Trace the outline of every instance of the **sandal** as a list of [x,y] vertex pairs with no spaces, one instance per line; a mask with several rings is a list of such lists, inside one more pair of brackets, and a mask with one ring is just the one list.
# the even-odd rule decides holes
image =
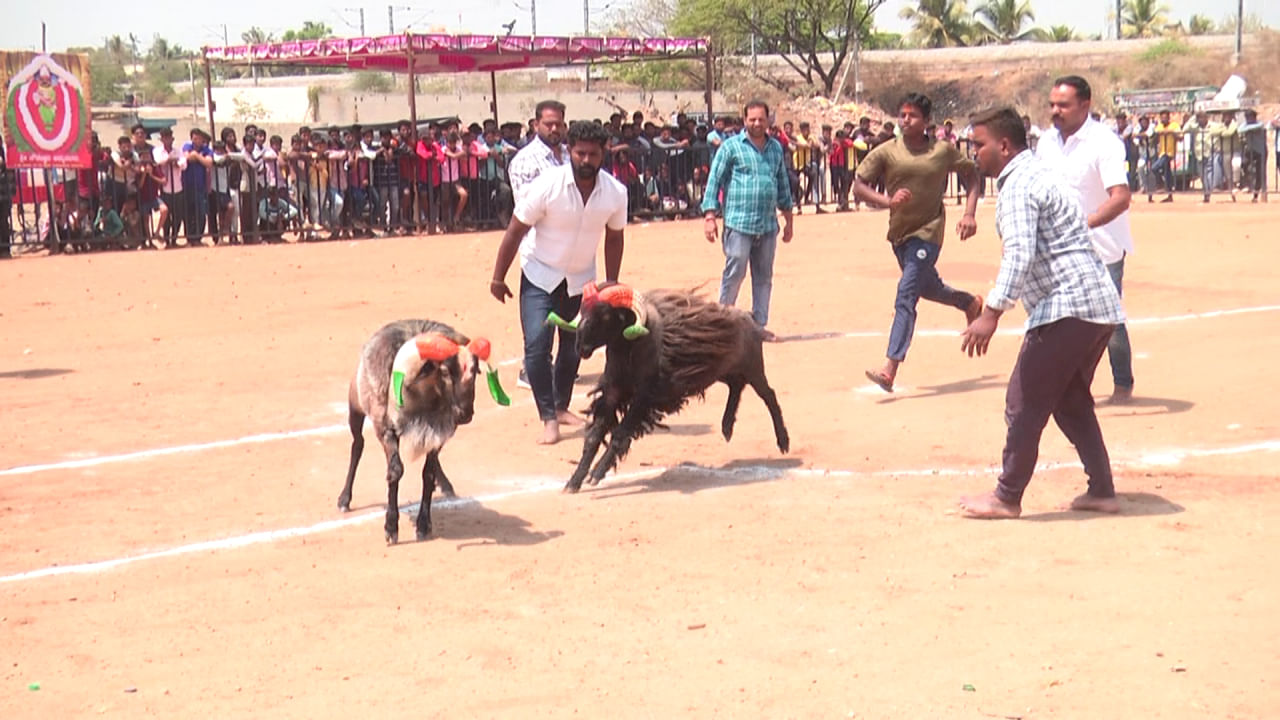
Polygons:
[[866,370],[865,374],[867,378],[886,392],[893,393],[893,381],[880,370]]

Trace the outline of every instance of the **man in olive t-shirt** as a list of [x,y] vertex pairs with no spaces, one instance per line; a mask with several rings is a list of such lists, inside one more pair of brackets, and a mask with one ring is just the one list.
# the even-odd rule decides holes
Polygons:
[[[931,110],[931,100],[920,94],[907,94],[900,104],[900,124],[902,136],[876,146],[858,167],[855,178],[855,196],[870,205],[890,208],[888,235],[902,273],[898,288],[886,362],[882,369],[866,371],[867,377],[888,392],[892,392],[899,365],[905,359],[914,331],[917,304],[920,298],[952,306],[965,312],[967,324],[982,312],[982,298],[947,286],[937,272],[936,265],[945,233],[944,197],[949,173],[956,170],[964,187],[968,188],[966,212],[956,227],[962,241],[976,233],[975,213],[979,197],[974,163],[950,142],[940,141],[926,132]],[[885,193],[877,192],[873,186],[883,176]]]

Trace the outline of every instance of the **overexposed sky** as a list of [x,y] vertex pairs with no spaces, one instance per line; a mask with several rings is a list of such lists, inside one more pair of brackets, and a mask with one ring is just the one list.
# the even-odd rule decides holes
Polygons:
[[[58,0],[48,3],[8,2],[0,28],[0,49],[39,49],[41,20],[48,24],[48,47],[59,51],[69,46],[98,45],[109,35],[137,35],[140,52],[149,47],[155,33],[190,49],[223,44],[224,29],[231,44],[240,44],[240,33],[255,25],[277,36],[289,29],[301,27],[305,20],[324,21],[340,35],[359,35],[359,8],[364,7],[366,34],[389,33],[388,4],[369,4],[354,0],[280,0],[272,3],[259,0],[221,0],[203,3],[181,3],[168,0],[131,0],[120,4],[95,0]],[[515,34],[530,33],[530,4],[536,1],[538,34],[582,33],[584,22],[584,3],[580,0],[400,0],[392,6],[396,32],[403,32],[407,25],[420,32],[438,26],[450,32],[503,33],[502,24],[516,20]],[[1082,34],[1105,33],[1114,0],[1031,0],[1040,26],[1067,24]],[[1236,9],[1234,0],[1165,0],[1171,21],[1185,20],[1196,12],[1219,20]],[[1268,26],[1280,28],[1280,0],[1245,0],[1245,13],[1257,14]],[[897,13],[912,0],[889,0],[876,16],[877,25],[890,32],[908,29]],[[611,5],[623,5],[629,0],[588,0],[593,23],[604,23]]]

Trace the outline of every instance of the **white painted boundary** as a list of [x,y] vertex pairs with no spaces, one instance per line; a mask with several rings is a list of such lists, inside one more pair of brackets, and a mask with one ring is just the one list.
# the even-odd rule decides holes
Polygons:
[[[101,561],[63,566],[53,566],[0,577],[0,584],[21,582],[47,577],[104,572],[141,561],[238,548],[318,534],[368,522],[384,517],[384,511],[380,509],[300,527],[265,531],[189,544]],[[995,466],[980,468],[937,468],[870,471],[814,468],[784,469],[763,465],[723,469],[684,464],[674,468],[654,467],[639,471],[608,476],[605,481],[614,482],[654,477],[674,469],[699,476],[728,479],[774,479],[792,475],[808,477],[842,477],[943,476],[960,477],[991,476],[999,471]],[[1135,461],[1112,462],[1114,467],[1139,467],[1176,465],[1189,458],[1215,457],[1280,451],[1280,440],[1269,440],[1244,445],[1214,448],[1178,448],[1145,454]],[[521,489],[469,498],[443,499],[433,502],[433,507],[445,508],[497,502],[514,497],[556,490],[563,486],[563,480],[546,477],[511,478],[531,484]],[[1078,463],[1058,462],[1037,465],[1037,472],[1081,467]],[[401,512],[414,512],[417,503],[401,507]]]

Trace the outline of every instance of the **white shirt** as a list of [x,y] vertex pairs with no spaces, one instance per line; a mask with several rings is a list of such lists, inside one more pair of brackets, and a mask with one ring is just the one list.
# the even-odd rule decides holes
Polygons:
[[[1055,127],[1045,132],[1038,143],[1035,154],[1042,163],[1057,172],[1066,184],[1074,191],[1087,218],[1109,199],[1108,188],[1128,184],[1126,157],[1123,141],[1105,126],[1089,117],[1082,126],[1063,143],[1059,130]],[[1134,251],[1130,230],[1129,215],[1127,210],[1110,222],[1091,230],[1090,236],[1095,249],[1105,264],[1114,264]]]
[[544,171],[526,187],[524,195],[516,204],[514,215],[520,222],[533,228],[520,243],[521,272],[536,286],[551,294],[561,282],[566,282],[569,296],[580,295],[586,283],[595,279],[597,249],[606,229],[623,230],[627,221],[628,196],[626,188],[608,173],[598,172],[595,187],[584,206],[581,194],[575,183],[572,166],[566,165]]
[[[161,191],[165,194],[177,194],[183,192],[182,174],[188,165],[187,157],[176,145],[170,152],[161,145],[156,145],[152,152],[155,164],[161,167],[166,179]],[[173,165],[166,165],[171,157],[177,158]]]

